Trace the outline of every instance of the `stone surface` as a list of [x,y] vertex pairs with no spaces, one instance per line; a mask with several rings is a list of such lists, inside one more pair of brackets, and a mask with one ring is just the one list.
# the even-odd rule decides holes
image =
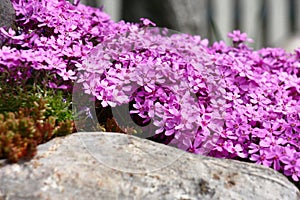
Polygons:
[[2,26],[8,27],[12,27],[15,19],[15,11],[12,5],[10,0],[1,0],[0,3],[0,27],[4,27]]
[[[62,138],[57,138],[45,144],[40,145],[37,156],[29,162],[20,163],[11,165],[4,164],[0,169],[0,200],[39,199],[92,199],[119,199],[123,200],[131,199],[154,200],[152,199],[193,200],[199,199],[208,200],[214,199],[235,200],[277,200],[300,200],[300,194],[297,188],[282,175],[271,169],[258,165],[229,160],[205,157],[184,152],[174,148],[135,137],[112,133],[78,133]],[[161,167],[161,163],[168,163],[168,167]]]

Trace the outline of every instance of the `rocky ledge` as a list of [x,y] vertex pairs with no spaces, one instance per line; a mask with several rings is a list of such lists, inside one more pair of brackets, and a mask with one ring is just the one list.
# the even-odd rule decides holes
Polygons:
[[242,200],[300,200],[299,190],[282,175],[274,170],[259,165],[223,159],[219,159],[191,154],[175,148],[132,136],[114,133],[94,133],[77,133],[61,138],[56,138],[47,143],[39,146],[37,155],[31,161],[14,164],[3,164],[0,169],[0,200],[41,199],[90,199],[119,199],[123,200],[130,199],[151,200],[155,199],[190,200],[207,199]]

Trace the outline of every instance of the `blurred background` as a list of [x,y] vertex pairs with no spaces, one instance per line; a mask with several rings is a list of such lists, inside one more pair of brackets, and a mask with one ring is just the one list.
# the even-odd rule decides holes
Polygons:
[[249,37],[255,40],[255,43],[251,45],[256,49],[263,47],[280,47],[284,48],[288,51],[292,51],[296,48],[300,46],[300,0],[150,0],[81,0],[81,3],[95,7],[104,7],[104,11],[109,14],[114,21],[124,20],[130,22],[138,22],[141,17],[148,18],[154,22],[160,27],[166,27],[180,32],[199,35],[203,38],[208,38],[211,42],[216,41],[223,40],[228,43],[227,33],[237,29],[247,33]]

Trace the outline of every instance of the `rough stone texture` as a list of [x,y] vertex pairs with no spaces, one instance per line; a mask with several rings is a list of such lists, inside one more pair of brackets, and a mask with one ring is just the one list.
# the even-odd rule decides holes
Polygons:
[[208,8],[206,0],[168,0],[167,3],[168,1],[169,9],[173,12],[168,12],[169,14],[169,21],[171,22],[175,29],[179,31],[184,33],[195,34],[199,35],[204,36],[208,35],[207,26],[208,28],[207,19],[207,14]]
[[8,27],[12,27],[14,23],[15,17],[15,11],[12,5],[10,0],[0,0],[0,27],[4,27],[2,26]]
[[[299,190],[283,176],[271,169],[258,165],[229,160],[204,157],[184,152],[174,148],[136,137],[110,133],[77,133],[63,138],[57,138],[45,144],[39,146],[38,155],[29,162],[10,165],[5,165],[0,168],[0,199],[10,200],[21,199],[90,199],[116,199],[125,200],[134,199],[151,200],[156,199],[189,200],[207,199],[242,200],[300,200]],[[116,168],[121,166],[133,172],[119,171],[106,166],[111,164]],[[155,169],[168,158],[171,157],[168,167]],[[147,167],[151,162],[154,167]],[[123,156],[127,153],[131,156]],[[137,170],[141,173],[133,173]]]

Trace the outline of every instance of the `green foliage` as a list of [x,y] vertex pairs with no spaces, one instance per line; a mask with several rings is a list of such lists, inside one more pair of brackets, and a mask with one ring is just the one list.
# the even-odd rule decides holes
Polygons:
[[68,120],[59,122],[55,116],[46,116],[47,109],[48,109],[46,101],[40,97],[39,101],[30,102],[35,106],[28,108],[22,107],[16,112],[7,112],[4,114],[0,114],[0,159],[4,158],[11,162],[16,162],[20,159],[29,159],[33,157],[36,153],[37,149],[37,145],[48,141],[56,136],[63,136],[72,133],[74,129],[74,125],[72,120]]
[[20,84],[12,82],[6,85],[4,79],[0,79],[0,159],[6,159],[10,162],[16,162],[20,159],[31,159],[36,153],[37,145],[48,141],[54,137],[59,136],[63,136],[74,132],[74,125],[71,106],[71,95],[65,92],[59,90],[47,89],[35,84]]
[[66,120],[73,120],[72,109],[72,102],[71,104],[72,99],[70,94],[65,92],[66,91],[58,90],[54,90],[52,89],[42,90],[40,88],[38,94],[42,95],[42,97],[46,100],[47,104],[47,109],[45,115],[46,116],[55,116],[58,122],[62,122]]
[[35,84],[33,85],[29,84],[23,85],[14,85],[13,83],[7,84],[4,83],[3,78],[0,82],[0,96],[3,98],[0,98],[0,113],[13,112],[17,112],[21,108],[29,108],[34,106],[34,102],[38,101],[42,98],[46,101],[47,107],[45,113],[45,117],[54,116],[58,122],[62,122],[66,120],[73,120],[72,114],[71,103],[71,94],[61,90],[56,90],[48,88],[43,88],[40,86]]

